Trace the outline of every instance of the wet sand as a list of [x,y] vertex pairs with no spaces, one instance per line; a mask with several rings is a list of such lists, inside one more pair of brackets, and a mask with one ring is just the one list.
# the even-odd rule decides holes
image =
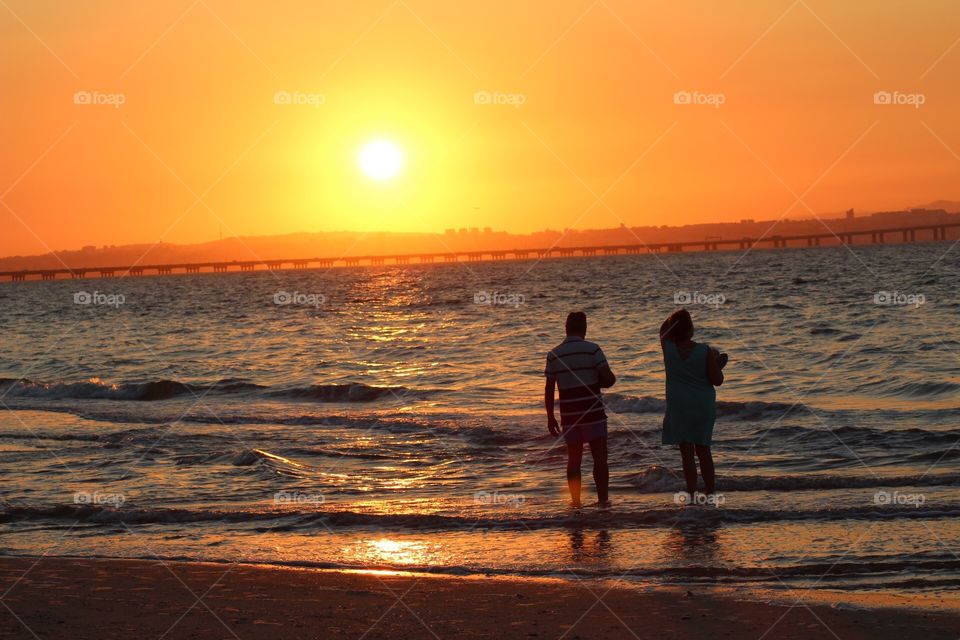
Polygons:
[[568,580],[538,580],[474,577],[445,577],[375,572],[349,572],[250,565],[44,557],[0,559],[0,638],[227,638],[276,640],[290,638],[616,638],[824,638],[885,640],[920,637],[931,640],[960,637],[960,614],[924,607],[837,608],[805,600],[794,606],[748,601],[700,590],[625,587],[621,584]]

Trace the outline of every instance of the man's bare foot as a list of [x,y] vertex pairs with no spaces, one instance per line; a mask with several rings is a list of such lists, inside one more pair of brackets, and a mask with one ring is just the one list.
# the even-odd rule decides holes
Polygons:
[[611,502],[609,499],[607,500],[598,501],[597,506],[598,510],[605,511],[610,510],[611,506]]

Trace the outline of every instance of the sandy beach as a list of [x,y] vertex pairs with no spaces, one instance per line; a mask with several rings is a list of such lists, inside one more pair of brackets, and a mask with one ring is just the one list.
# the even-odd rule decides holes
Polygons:
[[839,608],[802,602],[795,606],[743,601],[734,597],[672,589],[643,591],[605,583],[559,580],[545,581],[346,572],[247,565],[42,557],[0,559],[0,603],[0,637],[5,638],[276,638],[626,638],[698,636],[732,638],[840,638],[844,640],[916,637],[954,639],[960,630],[960,616],[952,612],[882,608]]

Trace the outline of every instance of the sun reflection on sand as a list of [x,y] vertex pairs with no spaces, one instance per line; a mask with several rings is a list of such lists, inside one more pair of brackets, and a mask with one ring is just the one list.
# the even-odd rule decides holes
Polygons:
[[344,549],[346,555],[351,556],[361,564],[376,566],[385,565],[416,565],[421,566],[429,564],[431,560],[436,558],[436,545],[431,545],[422,541],[405,541],[388,538],[379,538],[379,539],[359,541],[352,547]]
[[379,576],[403,576],[414,575],[409,572],[398,570],[374,569],[362,569],[358,570],[345,570],[344,573],[350,573]]

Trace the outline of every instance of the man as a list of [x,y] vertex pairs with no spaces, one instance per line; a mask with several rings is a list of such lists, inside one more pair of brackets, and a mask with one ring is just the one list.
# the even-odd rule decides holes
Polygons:
[[[581,465],[584,443],[589,444],[593,461],[593,475],[598,495],[598,506],[603,509],[609,508],[608,488],[609,478],[607,459],[607,419],[602,402],[601,389],[614,386],[615,378],[600,347],[594,343],[585,340],[587,322],[585,313],[578,311],[569,314],[566,321],[566,339],[547,355],[545,373],[546,379],[544,400],[548,419],[548,428],[553,437],[563,434],[568,452],[567,476],[572,508],[581,507]],[[559,388],[561,423],[557,423],[554,413],[555,387]]]

